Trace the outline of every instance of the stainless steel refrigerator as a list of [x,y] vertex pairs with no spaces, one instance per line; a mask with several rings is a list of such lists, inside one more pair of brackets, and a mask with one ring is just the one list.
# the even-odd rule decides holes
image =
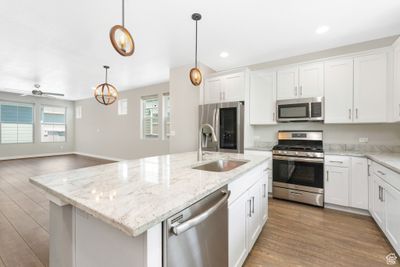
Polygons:
[[212,104],[200,105],[199,110],[199,126],[203,124],[210,124],[215,130],[217,137],[217,143],[211,142],[210,133],[203,132],[203,151],[216,151],[238,153],[244,153],[244,102],[240,101],[237,102],[220,103]]

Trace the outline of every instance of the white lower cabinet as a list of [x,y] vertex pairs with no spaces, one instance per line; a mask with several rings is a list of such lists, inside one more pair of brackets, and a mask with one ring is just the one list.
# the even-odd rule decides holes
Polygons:
[[334,156],[327,155],[325,159],[325,179],[324,183],[325,193],[325,202],[331,204],[360,209],[368,210],[368,163],[366,158],[362,157]]
[[374,162],[373,161],[372,166],[371,180],[372,178],[372,210],[371,214],[398,254],[400,251],[400,187],[396,184],[397,188],[388,183],[396,181],[400,178],[400,174],[395,173],[380,165]]
[[268,216],[268,197],[267,188],[268,184],[267,171],[267,163],[244,175],[228,185],[228,189],[232,191],[228,207],[229,221],[228,219],[229,247],[229,266],[232,267],[242,266],[247,256],[257,239]]
[[327,203],[339,205],[344,206],[348,206],[349,202],[349,169],[346,167],[326,166],[325,171],[325,180],[324,184],[325,196],[325,202]]
[[243,194],[234,202],[229,206],[229,232],[229,266],[241,266],[246,258],[248,249],[246,237],[247,233],[246,232],[247,216],[245,216],[246,212],[248,208],[247,194]]
[[351,157],[351,174],[349,196],[350,196],[349,203],[350,206],[355,208],[367,210],[368,208],[368,166],[367,159],[362,157]]

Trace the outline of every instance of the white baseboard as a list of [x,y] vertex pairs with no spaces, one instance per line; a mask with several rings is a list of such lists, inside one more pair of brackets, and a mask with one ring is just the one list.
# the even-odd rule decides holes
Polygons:
[[365,210],[356,208],[340,206],[341,205],[329,204],[325,203],[325,208],[327,208],[342,211],[357,214],[367,216],[371,216],[368,210]]
[[87,153],[79,152],[74,151],[76,152],[71,152],[71,154],[74,154],[84,156],[95,158],[104,159],[104,160],[117,161],[122,161],[126,159],[124,159],[112,157],[110,157],[99,155]]
[[50,153],[36,154],[24,155],[14,156],[4,157],[0,157],[0,161],[9,160],[19,159],[32,158],[41,157],[58,156],[65,155],[74,154],[74,152],[61,152],[57,153]]

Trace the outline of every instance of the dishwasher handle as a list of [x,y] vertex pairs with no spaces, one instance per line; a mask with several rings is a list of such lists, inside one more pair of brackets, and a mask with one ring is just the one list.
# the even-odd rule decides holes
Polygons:
[[182,233],[199,224],[204,221],[217,210],[224,204],[226,203],[229,197],[231,192],[230,191],[223,190],[220,192],[222,192],[224,196],[213,206],[204,212],[184,222],[177,225],[171,227],[171,231],[176,235],[178,235]]

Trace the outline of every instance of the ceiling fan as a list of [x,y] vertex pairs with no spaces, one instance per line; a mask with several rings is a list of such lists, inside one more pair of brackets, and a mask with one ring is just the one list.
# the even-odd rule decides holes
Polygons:
[[[40,84],[34,84],[35,89],[33,89],[31,93],[32,93],[33,96],[46,97],[55,97],[57,96],[62,97],[65,95],[61,93],[47,92],[45,92],[40,90]],[[24,94],[21,96],[26,96],[30,94]]]

